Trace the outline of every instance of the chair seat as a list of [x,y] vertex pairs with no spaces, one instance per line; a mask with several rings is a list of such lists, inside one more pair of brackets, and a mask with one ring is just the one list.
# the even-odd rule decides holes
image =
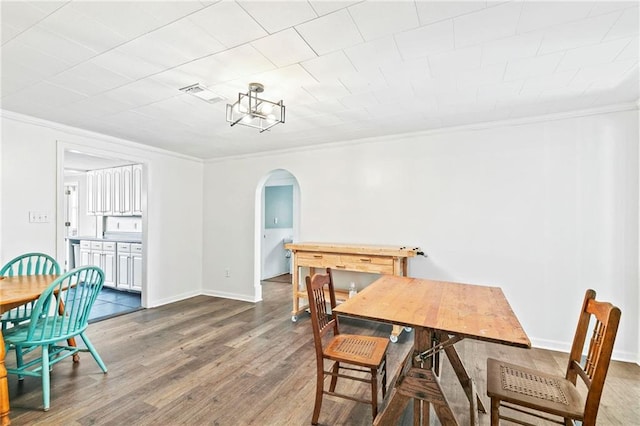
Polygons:
[[496,398],[505,402],[517,403],[519,405],[553,414],[578,420],[582,420],[585,401],[576,388],[571,382],[560,376],[545,374],[535,370],[490,358],[487,359],[487,395],[492,398]]
[[389,340],[385,338],[371,336],[367,336],[344,334],[340,334],[333,337],[324,350],[324,356],[330,359],[370,368],[375,368],[379,366],[384,358],[388,346]]
[[25,308],[20,311],[17,309],[13,309],[6,312],[0,316],[0,320],[5,321],[11,322],[16,321],[22,321],[30,319],[31,312],[31,308]]

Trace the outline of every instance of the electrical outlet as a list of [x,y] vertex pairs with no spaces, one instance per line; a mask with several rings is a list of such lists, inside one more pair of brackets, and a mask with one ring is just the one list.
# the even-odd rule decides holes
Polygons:
[[225,270],[225,277],[228,278],[230,277],[230,270],[231,269],[227,268]]

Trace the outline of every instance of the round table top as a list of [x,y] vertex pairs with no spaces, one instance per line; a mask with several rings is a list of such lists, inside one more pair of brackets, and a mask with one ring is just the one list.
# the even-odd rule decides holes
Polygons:
[[40,295],[59,275],[19,275],[21,276],[4,277],[0,277],[0,314],[5,312],[13,308],[37,299]]

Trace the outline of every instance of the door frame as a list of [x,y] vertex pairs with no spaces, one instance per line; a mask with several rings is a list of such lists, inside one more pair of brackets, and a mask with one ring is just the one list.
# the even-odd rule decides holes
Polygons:
[[267,182],[271,179],[275,179],[282,178],[284,183],[293,185],[293,239],[295,242],[298,238],[300,226],[300,220],[301,192],[298,180],[294,174],[286,169],[273,169],[264,175],[259,181],[256,188],[254,208],[255,215],[254,226],[254,302],[262,301],[262,287],[261,283],[263,259],[264,255],[263,251],[263,236],[265,231],[264,222],[265,209],[264,190]]
[[[149,215],[143,212],[148,212],[148,164],[146,160],[127,153],[104,150],[85,145],[56,140],[56,205],[56,253],[55,257],[59,260],[66,256],[66,246],[64,224],[63,220],[64,216],[64,189],[65,185],[64,178],[64,163],[65,151],[69,150],[73,150],[100,157],[119,159],[133,163],[142,164],[142,207],[143,211],[142,220],[142,244],[148,248],[147,239],[148,219]],[[141,305],[144,309],[148,307],[147,268],[148,263],[147,258],[148,254],[148,250],[143,250]]]

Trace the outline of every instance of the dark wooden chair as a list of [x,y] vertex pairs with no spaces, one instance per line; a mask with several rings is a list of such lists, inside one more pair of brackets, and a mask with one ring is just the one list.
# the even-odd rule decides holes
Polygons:
[[[531,424],[500,414],[500,408],[506,408],[560,424],[573,425],[575,420],[581,421],[584,426],[595,426],[600,401],[621,314],[621,310],[610,303],[595,301],[596,291],[587,289],[576,330],[565,376],[557,376],[489,358],[487,362],[487,394],[491,399],[491,426],[497,426],[502,419],[525,425]],[[589,330],[593,330],[586,357],[582,356]],[[581,378],[586,387],[586,395],[577,388],[577,377]]]
[[[382,399],[386,394],[386,354],[389,340],[385,338],[369,336],[346,334],[340,334],[338,319],[333,310],[336,305],[336,300],[331,272],[327,267],[327,275],[315,274],[311,277],[306,277],[306,283],[313,331],[317,365],[317,379],[315,405],[311,424],[317,424],[324,394],[370,404],[372,408],[373,419],[377,416],[378,406],[378,374],[382,376]],[[336,392],[335,391],[338,377],[368,383],[371,387],[371,399],[364,399]],[[329,390],[324,390],[324,381],[327,376],[331,377]],[[334,361],[329,369],[325,370],[324,359]],[[343,374],[342,370],[355,371],[360,377],[350,374]],[[333,331],[333,337],[326,337],[329,331]],[[367,373],[365,377],[361,377],[363,372]],[[331,309],[327,310],[327,301]]]

